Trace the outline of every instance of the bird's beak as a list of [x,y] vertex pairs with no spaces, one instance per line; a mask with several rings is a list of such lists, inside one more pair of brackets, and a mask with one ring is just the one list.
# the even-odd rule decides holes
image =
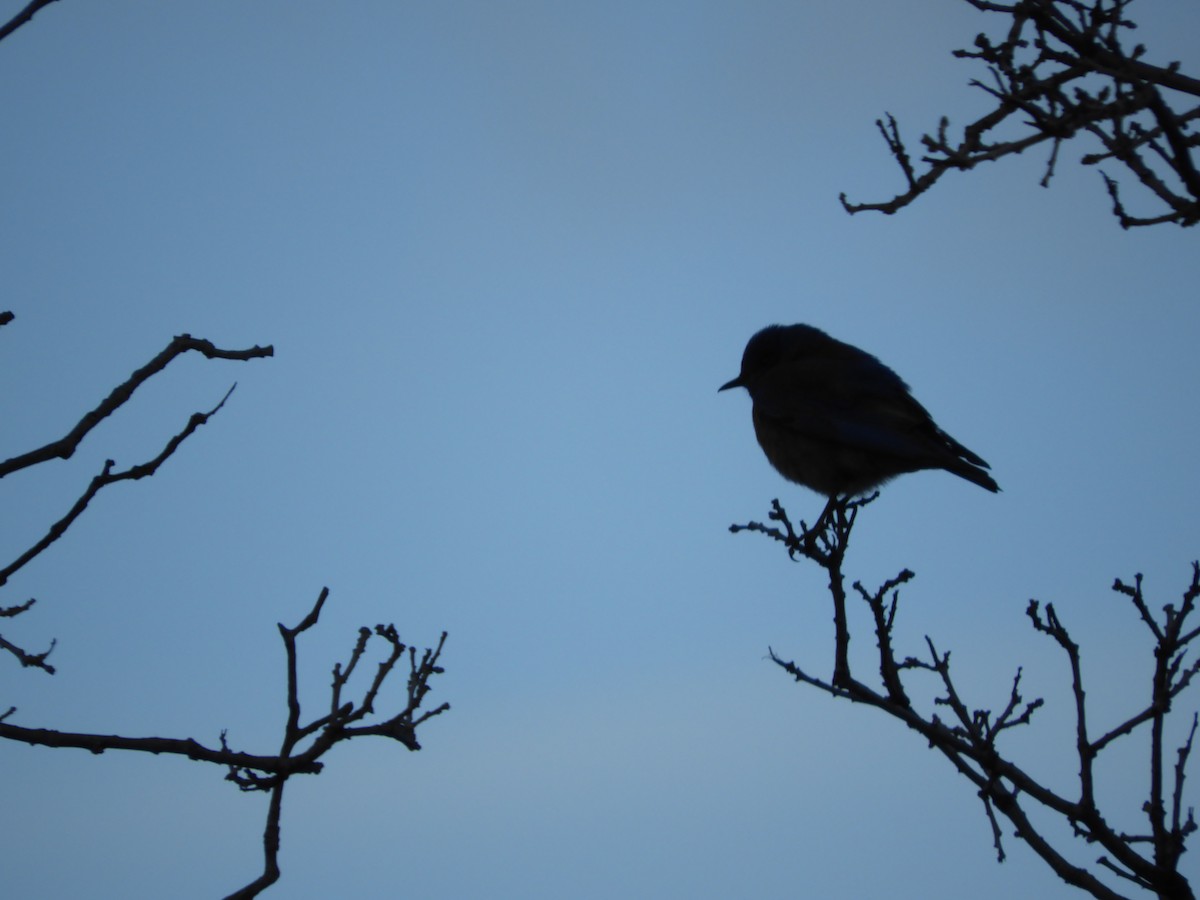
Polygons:
[[741,374],[738,377],[726,383],[719,388],[718,392],[737,387],[744,387],[744,384],[741,379]]

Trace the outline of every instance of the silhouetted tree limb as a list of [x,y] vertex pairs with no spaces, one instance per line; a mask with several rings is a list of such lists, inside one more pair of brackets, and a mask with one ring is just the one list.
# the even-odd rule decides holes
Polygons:
[[[1185,227],[1200,221],[1200,175],[1193,155],[1200,140],[1193,126],[1200,117],[1200,79],[1179,73],[1179,64],[1157,65],[1145,62],[1143,45],[1126,50],[1121,33],[1136,26],[1124,14],[1132,0],[1018,0],[1006,3],[965,0],[978,10],[1008,18],[1002,38],[995,40],[979,33],[973,50],[955,50],[955,57],[982,61],[989,77],[969,82],[992,98],[996,107],[964,128],[960,137],[949,136],[949,120],[943,116],[935,133],[922,135],[924,170],[918,173],[892,115],[875,122],[904,176],[908,188],[886,202],[851,203],[841,194],[842,205],[850,214],[870,210],[893,214],[930,189],[949,170],[967,170],[1047,142],[1050,150],[1041,184],[1047,187],[1053,175],[1062,143],[1083,132],[1096,138],[1104,150],[1081,157],[1084,165],[1112,162],[1125,166],[1164,208],[1158,215],[1134,216],[1127,211],[1116,179],[1101,171],[1117,219],[1124,228],[1172,222]],[[1182,106],[1176,110],[1162,92],[1183,95]],[[1017,136],[997,137],[1003,125]]]
[[75,427],[63,437],[41,447],[0,462],[0,478],[24,468],[57,458],[69,459],[89,432],[131,398],[136,389],[166,367],[175,358],[189,351],[198,352],[210,359],[245,360],[272,357],[274,352],[272,346],[261,347],[255,346],[245,350],[226,350],[217,347],[209,341],[184,334],[175,337],[166,348],[117,387],[93,409],[84,415]]
[[[10,707],[0,718],[0,738],[41,746],[80,748],[99,754],[112,749],[176,755],[227,767],[226,778],[244,791],[268,791],[270,798],[264,838],[264,873],[229,897],[250,899],[278,880],[280,873],[277,859],[284,784],[294,775],[319,773],[323,769],[322,757],[334,746],[349,739],[370,735],[387,737],[414,751],[421,749],[415,735],[419,725],[451,708],[447,702],[429,710],[421,709],[433,676],[444,673],[439,661],[447,636],[443,632],[435,648],[424,650],[418,659],[416,649],[403,644],[394,625],[377,625],[374,630],[361,628],[347,664],[335,663],[328,711],[308,722],[302,722],[297,674],[298,660],[296,637],[315,626],[330,591],[325,587],[306,618],[296,628],[278,625],[285,647],[287,716],[280,751],[276,754],[252,754],[229,749],[225,731],[220,735],[220,748],[207,747],[192,739],[132,738],[115,735],[73,733],[15,725],[8,722],[16,710]],[[403,708],[381,722],[359,724],[375,713],[376,696],[398,663],[407,657],[409,663],[406,702]],[[387,653],[358,702],[343,699],[345,687],[358,664],[364,659],[371,639],[380,637]]]
[[[283,789],[291,776],[320,773],[324,754],[341,742],[370,735],[390,738],[412,751],[420,750],[416,729],[425,722],[449,709],[448,703],[429,709],[423,708],[433,676],[443,673],[439,660],[447,636],[444,632],[435,647],[418,652],[404,643],[393,624],[360,629],[347,662],[334,664],[329,703],[321,714],[306,722],[302,718],[298,681],[297,637],[316,626],[329,592],[324,588],[311,609],[297,627],[278,626],[285,650],[287,714],[279,751],[273,754],[254,754],[232,749],[222,731],[218,747],[207,746],[191,738],[136,737],[35,728],[14,723],[15,706],[0,715],[0,738],[39,746],[83,749],[98,754],[113,750],[175,755],[226,767],[226,778],[243,790],[269,793],[262,873],[230,897],[253,898],[279,878],[278,855]],[[131,398],[136,389],[181,354],[193,350],[211,359],[249,360],[273,355],[271,346],[228,351],[203,340],[183,334],[113,391],[61,439],[11,459],[0,467],[0,476],[56,459],[70,457],[90,431]],[[67,531],[103,488],[116,482],[151,477],[193,433],[224,407],[236,384],[210,411],[194,413],[181,430],[169,438],[157,456],[119,471],[109,459],[69,510],[38,540],[0,571],[0,585],[46,550]],[[407,660],[407,684],[401,709],[383,718],[377,715],[376,704],[387,679]],[[371,649],[382,644],[383,656],[357,699],[347,698],[352,675],[365,664]],[[30,653],[0,635],[0,648],[24,665],[55,673],[46,660],[53,647],[41,654]],[[0,618],[13,618],[28,612],[37,602],[33,599],[0,609]],[[12,313],[0,313],[0,327],[13,320]]]
[[[430,688],[429,678],[443,672],[439,660],[447,635],[443,631],[436,648],[424,650],[418,663],[416,650],[400,641],[394,625],[377,625],[374,630],[362,628],[347,663],[334,665],[329,713],[302,725],[296,673],[297,660],[296,637],[315,625],[328,594],[328,589],[323,589],[314,607],[301,623],[294,628],[278,625],[286,650],[288,715],[279,760],[304,759],[314,762],[338,742],[367,735],[390,737],[414,752],[421,748],[416,738],[416,727],[450,708],[448,703],[422,712],[421,705]],[[286,770],[262,776],[263,768],[231,765],[228,777],[244,790],[269,792],[268,812],[263,836],[264,866],[262,874],[241,889],[229,895],[225,900],[244,900],[255,897],[280,877],[278,858],[283,791],[289,774]],[[401,711],[384,721],[370,725],[352,725],[373,713],[378,692],[397,664],[407,654],[409,661],[407,703]],[[359,703],[342,702],[343,689],[364,655],[369,641],[374,636],[382,638],[388,648],[388,655],[377,667],[374,677]],[[298,744],[311,737],[313,741],[299,755],[293,756]]]
[[20,27],[32,20],[36,13],[57,0],[33,0],[18,13],[0,27],[0,40],[6,38]]
[[[40,653],[33,654],[14,644],[0,635],[0,648],[15,657],[23,667],[29,667],[40,668],[48,674],[54,674],[55,668],[46,661],[49,655],[54,649],[56,642],[52,640],[48,649]],[[25,602],[14,606],[0,608],[0,618],[13,618],[27,611],[35,605],[37,599],[31,598]]]
[[50,665],[46,660],[56,645],[56,641],[52,640],[49,648],[41,653],[30,653],[0,636],[0,648],[16,657],[23,667],[29,667],[40,668],[48,674],[55,674],[55,666]]
[[[1019,667],[1002,705],[996,709],[971,707],[954,682],[950,652],[942,652],[928,636],[922,654],[900,657],[895,650],[893,632],[899,605],[898,588],[915,577],[907,568],[872,591],[855,581],[853,589],[870,610],[876,641],[877,687],[861,679],[852,671],[843,564],[853,524],[865,501],[833,500],[813,528],[795,528],[776,499],[768,516],[775,526],[754,522],[730,528],[763,533],[783,544],[792,558],[804,557],[827,572],[835,622],[833,676],[828,681],[770,649],[770,658],[796,680],[836,697],[878,708],[918,733],[974,785],[983,804],[999,861],[1005,858],[999,818],[1007,819],[1019,837],[1063,880],[1102,900],[1125,900],[1125,896],[1097,877],[1104,871],[1166,900],[1195,900],[1191,887],[1178,868],[1187,838],[1198,829],[1192,811],[1184,805],[1185,772],[1198,726],[1195,715],[1187,739],[1171,753],[1163,732],[1174,700],[1191,684],[1200,668],[1200,660],[1189,660],[1187,651],[1200,632],[1193,620],[1200,591],[1200,564],[1192,563],[1192,578],[1179,606],[1165,605],[1161,619],[1154,615],[1144,597],[1140,574],[1132,586],[1116,581],[1114,590],[1127,596],[1154,639],[1155,665],[1150,703],[1096,738],[1089,725],[1079,649],[1052,605],[1031,601],[1027,613],[1034,628],[1052,639],[1066,656],[1070,668],[1075,736],[1072,754],[1078,761],[1078,784],[1062,791],[1046,785],[1004,754],[1000,741],[1009,730],[1029,725],[1044,700],[1023,698]],[[1131,735],[1144,727],[1150,744],[1146,834],[1127,834],[1113,829],[1097,802],[1095,765],[1102,751],[1118,738]],[[1026,809],[1039,807],[1069,824],[1076,836],[1103,849],[1096,872],[1073,864],[1030,818]],[[912,703],[904,681],[913,674],[931,674],[939,691],[930,710],[920,710]]]
[[209,748],[190,738],[182,739],[151,737],[140,738],[88,733],[75,733],[39,728],[31,728],[10,724],[6,721],[16,710],[10,707],[0,725],[0,738],[38,746],[83,749],[95,754],[101,754],[109,750],[126,750],[156,754],[180,755],[193,760],[278,774],[316,774],[322,769],[321,764],[305,759],[281,759],[275,756],[257,755],[230,750],[223,742],[220,749]]
[[[416,734],[418,726],[449,709],[447,702],[432,709],[422,709],[433,676],[444,673],[439,660],[448,634],[443,632],[435,648],[426,648],[418,659],[416,649],[403,643],[394,624],[361,629],[347,664],[334,664],[329,712],[303,724],[297,678],[297,637],[316,625],[329,591],[325,587],[307,616],[296,627],[278,626],[285,647],[287,715],[280,752],[274,755],[257,755],[231,750],[222,731],[219,749],[207,747],[194,740],[77,733],[21,726],[9,721],[18,710],[13,705],[0,715],[0,738],[41,746],[82,748],[97,754],[112,750],[175,754],[227,767],[227,778],[244,791],[264,791],[270,795],[263,838],[264,872],[228,897],[254,898],[280,878],[278,859],[283,788],[292,775],[320,773],[323,755],[340,742],[370,735],[387,737],[414,751],[421,749]],[[89,432],[128,401],[139,386],[163,370],[176,357],[193,350],[210,359],[247,360],[273,356],[273,348],[255,346],[245,350],[226,350],[186,334],[175,337],[162,352],[124,381],[61,438],[0,463],[0,478],[53,459],[69,459]],[[0,571],[0,586],[62,536],[103,488],[116,482],[151,477],[185,440],[222,408],[236,387],[236,382],[211,411],[195,413],[152,460],[119,471],[110,458],[67,513],[50,527],[45,535]],[[384,720],[368,722],[386,680],[407,656],[408,676],[405,707]],[[382,640],[387,652],[359,701],[342,699],[352,675],[374,638]],[[0,635],[0,648],[26,667],[39,668],[51,675],[56,670],[45,661],[55,644],[41,654],[30,653]],[[6,38],[54,0],[33,0],[0,28],[0,40]],[[13,618],[29,611],[37,601],[31,598],[24,603],[0,608],[0,618]],[[0,328],[15,319],[11,311],[0,311]]]
[[206,422],[222,408],[236,386],[235,383],[214,408],[206,412],[193,414],[183,429],[171,438],[159,454],[147,462],[119,471],[114,471],[114,461],[109,459],[67,513],[50,527],[45,535],[9,565],[0,569],[0,586],[4,585],[13,574],[34,559],[64,534],[69,527],[83,512],[99,491],[108,485],[127,480],[136,480],[153,475],[158,469],[192,433]]
[[[55,459],[69,458],[92,429],[130,400],[137,388],[166,367],[175,357],[194,350],[211,359],[247,360],[273,356],[273,348],[255,346],[245,350],[224,350],[205,340],[185,335],[175,337],[167,347],[115,389],[62,438],[37,449],[11,458],[0,464],[0,477]],[[222,408],[236,386],[236,382],[216,406],[206,412],[195,412],[180,431],[170,438],[155,458],[122,470],[115,470],[115,461],[108,460],[67,512],[47,529],[46,533],[12,561],[0,568],[0,587],[4,586],[13,575],[35,559],[63,535],[104,487],[122,481],[136,480],[153,475],[183,442]],[[0,649],[17,659],[22,666],[38,668],[50,675],[56,670],[45,661],[55,645],[41,653],[30,653],[0,634]],[[0,609],[0,618],[16,617],[30,609],[35,601],[31,599],[24,603]],[[12,312],[0,312],[0,327],[15,319]]]

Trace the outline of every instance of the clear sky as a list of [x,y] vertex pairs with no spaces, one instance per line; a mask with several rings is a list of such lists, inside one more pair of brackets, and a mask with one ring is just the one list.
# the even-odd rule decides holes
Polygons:
[[[264,753],[276,748],[284,715],[280,622],[297,623],[324,584],[333,592],[320,627],[300,644],[309,712],[325,705],[330,666],[349,652],[357,626],[392,620],[418,646],[451,633],[434,696],[454,708],[422,731],[422,753],[367,739],[336,748],[323,776],[292,782],[285,802],[282,897],[933,897],[1076,897],[1014,839],[997,866],[984,813],[969,784],[899,724],[792,684],[766,657],[768,647],[828,675],[833,641],[822,573],[727,525],[765,517],[771,497],[811,519],[824,501],[774,474],[753,440],[748,397],[715,390],[736,373],[745,339],[768,322],[809,322],[878,355],[901,374],[945,429],[990,461],[1004,493],[995,496],[941,472],[899,479],[858,522],[848,573],[872,585],[909,566],[919,577],[902,592],[901,652],[917,652],[926,633],[952,656],[971,706],[1002,706],[1016,666],[1047,705],[1010,751],[1059,787],[1074,775],[1065,661],[1024,619],[1029,597],[1053,602],[1082,645],[1096,727],[1115,723],[1149,696],[1149,637],[1110,583],[1142,571],[1155,606],[1176,600],[1200,551],[1196,337],[1200,330],[1195,229],[1119,230],[1097,173],[1074,164],[1091,146],[1068,146],[1051,190],[1040,189],[1042,151],[956,176],[897,216],[846,216],[836,198],[889,198],[901,181],[872,121],[890,110],[913,141],[944,112],[965,123],[986,101],[965,83],[979,72],[949,55],[988,24],[962,2],[419,2],[85,3],[62,0],[0,46],[3,307],[18,318],[0,331],[0,456],[60,437],[113,386],[184,331],[232,347],[274,343],[276,358],[248,363],[178,360],[68,460],[4,480],[0,556],[10,560],[64,511],[106,459],[138,463],[237,380],[231,402],[151,480],[107,490],[60,544],[10,582],[0,602],[40,601],[3,633],[34,650],[57,636],[53,679],[1,659],[3,698],[21,725],[194,738]],[[265,797],[239,794],[219,769],[181,760],[1,746],[0,877],[11,896],[219,897],[258,873]],[[1193,2],[1134,6],[1151,58],[1199,71],[1200,8]],[[1133,743],[1102,770],[1113,819],[1137,829],[1148,767]]]

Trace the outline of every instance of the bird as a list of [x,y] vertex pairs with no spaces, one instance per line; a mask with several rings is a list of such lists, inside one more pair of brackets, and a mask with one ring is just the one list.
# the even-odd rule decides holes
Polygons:
[[838,499],[862,495],[907,472],[942,469],[995,493],[1001,489],[988,472],[989,464],[940,428],[924,407],[913,397],[906,382],[874,356],[807,324],[771,325],[757,332],[746,344],[738,376],[717,389],[746,388],[752,400],[752,418],[756,437],[769,462],[784,478],[827,496],[831,505]]

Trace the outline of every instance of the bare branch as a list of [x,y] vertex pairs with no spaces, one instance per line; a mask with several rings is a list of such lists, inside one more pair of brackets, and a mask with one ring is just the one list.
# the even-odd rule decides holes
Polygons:
[[114,460],[106,461],[100,473],[93,478],[88,487],[66,514],[51,526],[43,537],[11,563],[0,570],[0,586],[4,585],[11,576],[35,558],[61,537],[87,507],[91,501],[104,487],[121,481],[136,480],[153,475],[157,470],[178,448],[186,439],[221,409],[235,388],[235,383],[214,408],[204,413],[194,413],[183,429],[171,438],[157,456],[146,462],[122,471],[113,472]]
[[[839,199],[849,214],[871,210],[891,214],[911,203],[949,171],[970,169],[982,163],[1018,154],[1048,140],[1052,146],[1041,185],[1048,186],[1054,174],[1062,144],[1082,132],[1098,138],[1105,152],[1085,154],[1081,161],[1088,166],[1107,159],[1123,165],[1166,210],[1150,217],[1130,214],[1123,203],[1117,182],[1105,172],[1101,173],[1119,223],[1126,228],[1171,222],[1185,227],[1200,222],[1200,173],[1193,155],[1200,140],[1192,126],[1200,114],[1200,105],[1176,111],[1162,96],[1164,88],[1194,99],[1200,96],[1200,80],[1180,73],[1178,64],[1154,65],[1142,59],[1145,49],[1140,45],[1128,53],[1120,43],[1120,32],[1135,26],[1122,15],[1126,0],[1031,0],[1010,4],[968,1],[976,9],[1010,18],[1003,40],[977,35],[974,50],[956,50],[954,56],[983,63],[990,80],[972,79],[969,83],[989,96],[995,107],[964,128],[960,138],[948,138],[948,120],[942,116],[936,133],[922,136],[924,172],[915,170],[893,117],[876,123],[904,176],[906,189],[885,202],[850,203],[843,192]],[[993,136],[1003,124],[1018,125],[1021,135],[1001,140]],[[1094,86],[1098,79],[1106,83],[1098,90]]]
[[1033,713],[1044,705],[1043,698],[1037,698],[1025,704],[1023,709],[1017,714],[1017,710],[1024,702],[1020,692],[1020,682],[1022,674],[1022,669],[1018,668],[1013,681],[1008,704],[998,717],[986,736],[989,742],[994,744],[995,740],[1003,730],[1030,724]]
[[[280,820],[284,787],[291,776],[322,772],[324,754],[337,743],[366,735],[386,736],[413,751],[421,749],[416,739],[416,727],[449,709],[449,704],[423,711],[423,702],[431,688],[430,679],[444,671],[438,663],[448,635],[443,632],[435,649],[426,649],[418,661],[415,649],[401,642],[394,625],[379,625],[373,632],[363,629],[367,637],[380,636],[390,648],[359,703],[335,701],[328,714],[309,724],[302,724],[297,672],[298,666],[297,637],[316,625],[330,591],[324,587],[307,616],[296,627],[278,626],[285,648],[287,718],[279,752],[268,756],[230,750],[225,732],[221,734],[219,748],[208,747],[194,740],[153,737],[136,738],[23,727],[9,722],[15,707],[0,716],[0,738],[41,746],[84,749],[96,754],[117,750],[177,755],[227,768],[226,778],[245,791],[269,793],[268,812],[263,834],[264,862],[262,873],[230,897],[252,898],[279,879]],[[382,722],[351,727],[373,713],[379,691],[396,664],[407,652],[410,662],[406,704],[400,712]],[[361,631],[349,665],[333,669],[347,677],[336,677],[331,693],[338,698],[355,663],[364,655],[367,646]],[[299,745],[311,737],[306,747]]]
[[[360,629],[348,663],[334,665],[329,712],[311,723],[302,724],[297,675],[297,637],[316,625],[329,592],[324,587],[312,609],[299,625],[290,628],[282,624],[278,626],[285,648],[287,680],[286,700],[288,715],[278,759],[315,761],[336,744],[355,737],[373,735],[388,737],[415,751],[421,749],[416,737],[416,726],[449,709],[449,703],[421,713],[421,704],[430,687],[429,679],[444,671],[437,663],[447,637],[444,631],[435,649],[425,651],[420,664],[416,664],[415,649],[407,647],[400,639],[394,625],[378,625],[373,632],[365,628]],[[283,793],[289,773],[282,772],[272,778],[259,776],[260,769],[231,766],[228,777],[244,791],[262,791],[270,794],[263,836],[263,871],[254,880],[228,897],[240,900],[256,896],[280,878],[278,859]],[[382,722],[363,726],[352,726],[374,712],[374,703],[384,682],[406,650],[413,661],[408,686],[408,703],[400,713]],[[351,676],[364,656],[371,636],[381,637],[391,648],[358,704],[342,701],[342,694]],[[311,736],[312,740],[307,749],[297,752],[298,745]]]
[[315,774],[321,770],[323,764],[311,759],[289,759],[209,748],[190,738],[182,739],[151,737],[140,738],[97,734],[64,732],[48,729],[23,727],[0,721],[0,738],[38,746],[83,749],[97,755],[110,750],[122,750],[183,756],[198,761],[274,774]]
[[27,602],[10,607],[0,607],[0,618],[8,618],[17,616],[27,611],[34,606],[36,602],[36,598],[30,598]]
[[[433,709],[422,708],[433,676],[444,672],[438,662],[447,637],[444,632],[435,649],[425,649],[418,663],[416,649],[403,644],[394,625],[377,625],[374,630],[361,629],[347,665],[336,664],[328,713],[304,724],[299,690],[297,637],[317,625],[329,592],[326,587],[297,627],[278,626],[285,650],[287,716],[278,753],[259,755],[232,750],[223,730],[218,747],[208,747],[191,738],[182,739],[68,732],[13,724],[14,706],[0,716],[0,738],[40,746],[85,749],[96,754],[117,750],[177,755],[226,767],[226,777],[243,791],[268,793],[268,809],[263,834],[263,871],[230,897],[254,898],[281,876],[278,861],[283,792],[291,776],[321,772],[323,755],[339,742],[366,735],[386,736],[414,751],[421,749],[415,734],[418,726],[449,709],[448,703]],[[70,457],[92,428],[127,402],[137,388],[181,354],[193,349],[207,357],[244,360],[273,355],[272,347],[230,351],[184,334],[174,339],[166,349],[114,390],[63,438],[0,464],[0,476],[53,459]],[[62,537],[103,488],[116,482],[151,477],[195,431],[221,410],[237,385],[233,386],[210,411],[194,413],[154,458],[120,471],[108,460],[68,512],[50,527],[44,536],[0,572],[0,585]],[[382,722],[370,722],[383,684],[407,653],[410,663],[405,707]],[[374,637],[389,647],[359,701],[343,701],[351,677]],[[46,660],[54,644],[42,654],[31,654],[0,636],[0,648],[23,664],[54,672]],[[0,618],[12,618],[28,611],[36,603],[33,599],[0,609]],[[0,327],[12,320],[12,313],[0,314]]]
[[1127,585],[1118,578],[1114,582],[1112,590],[1129,596],[1143,621],[1150,630],[1156,640],[1162,642],[1163,634],[1156,621],[1145,603],[1142,593],[1142,573],[1137,573],[1134,577],[1134,582],[1133,586]]
[[1197,828],[1191,808],[1189,807],[1186,820],[1182,818],[1183,802],[1182,798],[1185,780],[1186,766],[1192,750],[1198,724],[1200,718],[1194,713],[1188,736],[1184,744],[1178,749],[1174,775],[1174,788],[1172,802],[1172,832],[1180,841],[1180,849],[1182,853],[1182,841]]
[[[1200,564],[1193,564],[1193,579],[1179,607],[1165,606],[1162,623],[1149,612],[1139,577],[1134,588],[1117,581],[1116,590],[1129,596],[1157,641],[1154,699],[1148,708],[1138,712],[1094,742],[1090,738],[1080,650],[1052,605],[1030,601],[1027,613],[1035,629],[1051,637],[1064,652],[1070,665],[1075,721],[1074,754],[1079,758],[1078,785],[1068,792],[1052,789],[1005,756],[998,742],[1010,729],[1030,724],[1034,713],[1044,705],[1042,698],[1025,701],[1021,691],[1022,669],[1016,671],[1003,706],[996,714],[986,708],[972,709],[959,691],[951,670],[950,653],[941,651],[927,635],[925,655],[898,658],[893,641],[898,586],[913,578],[908,569],[871,592],[855,581],[852,586],[872,610],[882,693],[854,677],[846,650],[850,637],[844,614],[843,563],[852,520],[838,509],[846,501],[833,501],[819,520],[823,531],[791,530],[786,512],[774,501],[770,518],[782,527],[736,526],[731,530],[757,530],[784,544],[792,558],[803,555],[826,570],[835,613],[834,676],[828,681],[809,674],[806,668],[769,650],[769,658],[797,681],[837,698],[877,708],[919,734],[975,786],[982,801],[999,860],[1005,858],[1000,817],[1011,823],[1017,835],[1065,882],[1103,900],[1125,900],[1097,876],[1106,871],[1172,900],[1195,900],[1190,887],[1177,868],[1187,838],[1198,829],[1191,809],[1183,810],[1184,774],[1198,728],[1195,716],[1187,739],[1177,752],[1168,813],[1164,802],[1161,727],[1172,700],[1190,683],[1200,663],[1184,663],[1183,650],[1200,632],[1187,624],[1200,598]],[[1147,723],[1151,726],[1152,777],[1147,811],[1151,826],[1149,835],[1114,831],[1096,803],[1094,761],[1109,743]],[[1071,826],[1077,837],[1104,850],[1096,872],[1073,864],[1028,815],[1024,805],[1035,804]],[[937,676],[940,689],[932,704],[950,712],[946,719],[914,708],[903,681],[927,672]]]
[[[880,661],[880,674],[890,700],[905,706],[910,702],[904,690],[900,675],[900,666],[896,661],[891,642],[892,629],[898,604],[898,587],[916,577],[910,570],[904,569],[894,578],[888,580],[873,594],[868,593],[857,580],[853,586],[868,604],[873,614]],[[892,592],[892,603],[888,605],[885,598],[888,592]]]
[[245,350],[225,350],[217,347],[209,341],[183,334],[174,338],[165,349],[144,366],[136,371],[93,409],[84,415],[77,425],[63,437],[35,450],[17,456],[0,463],[0,478],[24,468],[58,458],[69,459],[89,432],[131,398],[137,388],[166,367],[175,358],[190,351],[198,352],[210,359],[247,360],[274,356],[273,346],[255,346]]
[[[56,0],[32,0],[24,8],[6,23],[0,26],[0,40],[6,38],[20,27],[32,20],[35,14]],[[5,324],[4,320],[0,321],[0,325]]]
[[46,661],[56,645],[56,641],[52,639],[49,647],[41,653],[30,653],[9,641],[0,634],[0,648],[9,653],[17,659],[23,667],[39,668],[49,674],[54,674],[56,669]]
[[1071,671],[1071,683],[1075,704],[1076,734],[1076,752],[1079,758],[1080,772],[1081,805],[1089,809],[1094,808],[1093,761],[1095,757],[1095,746],[1089,741],[1086,720],[1086,709],[1085,692],[1083,687],[1079,648],[1060,621],[1052,604],[1046,604],[1044,619],[1038,615],[1038,601],[1031,600],[1027,609],[1027,613],[1035,629],[1052,637],[1067,654]]
[[997,854],[997,861],[1003,863],[1007,857],[1003,848],[1002,831],[998,822],[989,789],[979,791],[980,796],[985,808],[985,812],[991,828],[993,837],[993,845]]

